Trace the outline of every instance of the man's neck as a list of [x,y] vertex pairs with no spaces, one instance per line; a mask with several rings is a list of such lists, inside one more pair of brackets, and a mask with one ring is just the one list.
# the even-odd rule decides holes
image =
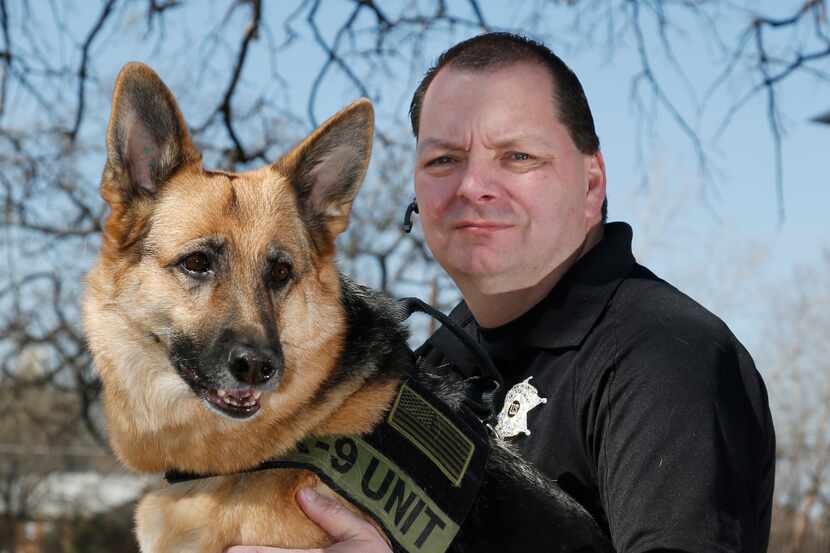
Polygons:
[[603,226],[600,224],[590,230],[584,242],[562,263],[535,285],[530,287],[496,294],[481,294],[476,287],[459,282],[459,287],[468,307],[478,323],[483,328],[493,328],[501,326],[521,316],[545,298],[577,260],[583,256],[599,242],[603,235]]

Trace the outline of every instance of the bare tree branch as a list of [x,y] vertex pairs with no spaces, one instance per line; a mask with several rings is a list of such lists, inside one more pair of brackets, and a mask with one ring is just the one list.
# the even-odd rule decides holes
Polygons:
[[352,27],[362,9],[366,4],[358,2],[355,8],[337,32],[332,46],[328,45],[323,37],[316,20],[318,9],[320,5],[320,0],[314,0],[306,20],[313,32],[316,43],[327,53],[327,59],[313,82],[308,104],[308,117],[313,127],[319,124],[314,111],[317,95],[321,84],[330,66],[334,63],[344,72],[364,97],[370,96],[361,80],[353,73],[351,69],[336,53],[342,38]]
[[[633,27],[642,70],[640,75],[648,84],[657,101],[666,109],[689,140],[695,150],[699,171],[708,177],[708,165],[706,155],[698,134],[691,126],[674,104],[668,97],[659,83],[653,71],[647,48],[640,17],[640,3],[636,0],[629,0],[629,5],[631,10]],[[639,81],[635,80],[632,88],[634,95],[638,94],[636,86]]]
[[3,40],[3,49],[0,53],[0,60],[3,64],[2,75],[0,79],[0,119],[2,119],[5,109],[9,78],[9,74],[12,61],[12,48],[8,20],[8,13],[6,4],[6,0],[0,0],[0,30],[2,30]]
[[94,40],[103,27],[106,21],[110,16],[117,0],[107,0],[96,22],[88,34],[81,49],[81,60],[78,72],[78,98],[76,115],[74,124],[68,135],[70,140],[74,142],[77,136],[83,119],[86,100],[85,87],[88,72],[89,52]]
[[220,105],[217,110],[222,116],[225,127],[229,136],[233,143],[235,156],[233,162],[245,163],[255,158],[263,156],[264,152],[260,151],[254,154],[247,153],[238,136],[233,126],[232,105],[233,97],[241,77],[251,42],[257,38],[261,19],[261,10],[262,4],[261,0],[239,0],[250,5],[252,12],[251,20],[244,33],[236,63],[233,68],[232,75]]

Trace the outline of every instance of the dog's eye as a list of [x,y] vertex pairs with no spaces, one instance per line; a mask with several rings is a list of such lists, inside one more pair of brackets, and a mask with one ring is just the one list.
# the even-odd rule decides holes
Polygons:
[[181,263],[182,267],[188,272],[202,275],[211,270],[211,263],[209,258],[205,253],[197,252],[187,256]]
[[279,286],[285,283],[291,276],[291,265],[286,262],[276,262],[271,266],[270,276],[273,284]]

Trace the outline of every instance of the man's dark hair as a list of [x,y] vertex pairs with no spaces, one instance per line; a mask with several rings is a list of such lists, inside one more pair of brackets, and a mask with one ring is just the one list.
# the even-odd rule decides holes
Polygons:
[[[414,136],[418,138],[421,108],[427,89],[439,71],[446,66],[461,70],[476,72],[488,71],[522,63],[535,63],[547,69],[552,79],[554,92],[554,105],[560,121],[565,127],[578,150],[587,156],[599,152],[599,141],[588,102],[580,82],[572,70],[546,46],[531,39],[511,33],[498,32],[479,35],[459,43],[442,53],[435,64],[426,73],[414,93],[409,110],[410,119]],[[607,198],[602,207],[602,222],[607,219]]]

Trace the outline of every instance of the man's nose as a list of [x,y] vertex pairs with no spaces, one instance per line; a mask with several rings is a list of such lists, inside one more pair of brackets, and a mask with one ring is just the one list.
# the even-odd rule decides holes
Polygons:
[[493,168],[488,166],[486,160],[479,159],[475,159],[471,157],[465,165],[458,190],[457,195],[473,203],[485,203],[495,200],[498,196],[498,188],[494,186],[493,175]]

